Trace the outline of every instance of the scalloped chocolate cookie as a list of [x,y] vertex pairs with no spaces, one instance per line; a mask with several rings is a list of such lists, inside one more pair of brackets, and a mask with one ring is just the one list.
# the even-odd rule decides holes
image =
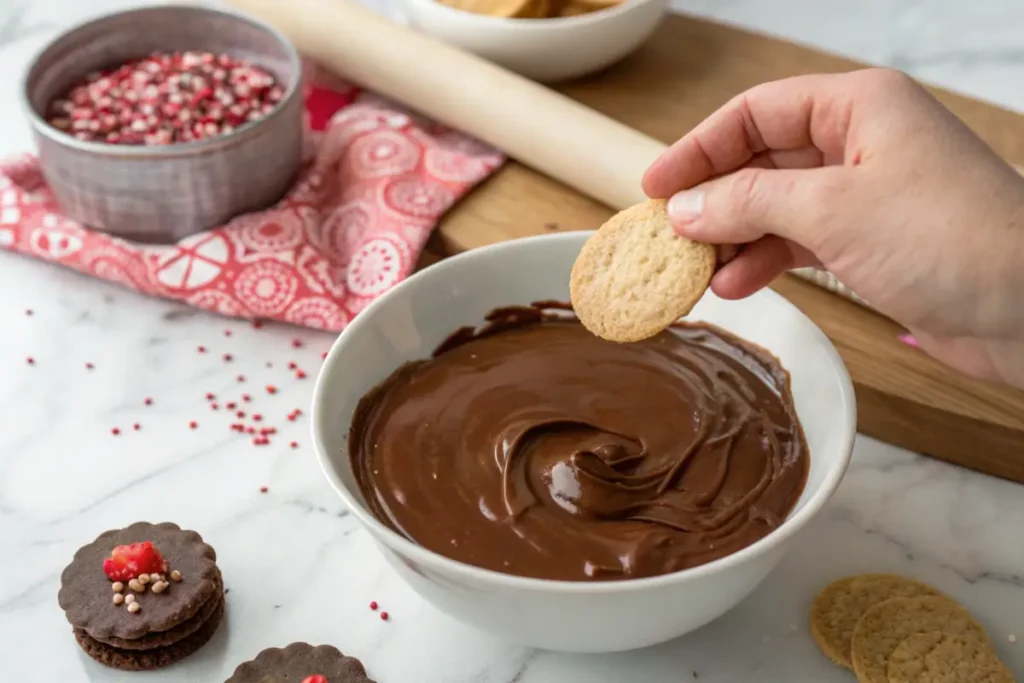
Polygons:
[[226,683],[375,683],[367,674],[361,662],[357,659],[345,655],[336,648],[328,645],[314,646],[300,641],[283,648],[271,648],[263,650],[252,660],[240,664]]
[[119,669],[138,670],[162,667],[189,655],[210,639],[222,619],[224,608],[223,581],[216,563],[216,553],[196,532],[184,530],[172,523],[152,524],[140,521],[124,529],[107,531],[78,551],[62,575],[58,601],[72,626],[78,643],[89,656],[106,665]]

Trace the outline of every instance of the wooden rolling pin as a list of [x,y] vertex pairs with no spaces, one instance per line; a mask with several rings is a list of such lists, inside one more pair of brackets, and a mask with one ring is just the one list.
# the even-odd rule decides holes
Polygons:
[[[266,21],[287,35],[301,52],[349,80],[370,88],[451,127],[467,133],[505,152],[511,157],[617,210],[645,200],[639,183],[643,172],[665,147],[663,143],[538,84],[452,46],[395,23],[351,0],[304,0],[295,3],[278,0],[227,0],[227,4]],[[594,155],[595,141],[600,141],[600,155]]]

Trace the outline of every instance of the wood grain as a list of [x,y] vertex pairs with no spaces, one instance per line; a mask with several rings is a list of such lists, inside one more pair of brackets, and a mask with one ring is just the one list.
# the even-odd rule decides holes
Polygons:
[[[1024,483],[1024,392],[972,380],[949,370],[895,339],[900,327],[883,317],[788,275],[774,287],[813,318],[838,346],[857,387],[860,430],[868,435],[951,462]],[[799,74],[846,71],[864,65],[769,37],[686,17],[671,16],[643,49],[601,75],[560,87],[563,93],[664,142],[672,142],[737,93],[759,83]],[[612,210],[534,171],[512,162],[463,200],[446,217],[439,228],[437,252],[453,253],[500,241],[549,231],[597,228]],[[1024,165],[1024,116],[939,89],[931,91],[1007,160]]]

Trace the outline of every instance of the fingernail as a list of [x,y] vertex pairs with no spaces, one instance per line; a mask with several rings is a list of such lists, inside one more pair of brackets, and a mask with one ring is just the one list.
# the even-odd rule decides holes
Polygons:
[[915,337],[906,333],[905,335],[900,335],[897,337],[899,341],[907,345],[912,347],[919,348],[919,345]]
[[670,220],[678,224],[691,222],[699,217],[704,209],[705,197],[703,190],[691,189],[678,192],[669,199],[667,206],[667,210]]

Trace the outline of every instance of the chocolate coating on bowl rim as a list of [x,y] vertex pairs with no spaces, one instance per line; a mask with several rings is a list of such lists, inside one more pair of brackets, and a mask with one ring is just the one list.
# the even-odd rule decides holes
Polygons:
[[697,566],[733,553],[763,538],[783,522],[803,492],[809,465],[808,447],[793,404],[788,374],[770,353],[709,324],[680,324],[650,339],[632,344],[609,343],[588,333],[563,303],[543,302],[494,310],[482,328],[457,330],[429,359],[405,364],[362,399],[353,415],[348,452],[363,496],[376,517],[413,542],[449,558],[508,574],[556,580],[610,580],[656,576]]

